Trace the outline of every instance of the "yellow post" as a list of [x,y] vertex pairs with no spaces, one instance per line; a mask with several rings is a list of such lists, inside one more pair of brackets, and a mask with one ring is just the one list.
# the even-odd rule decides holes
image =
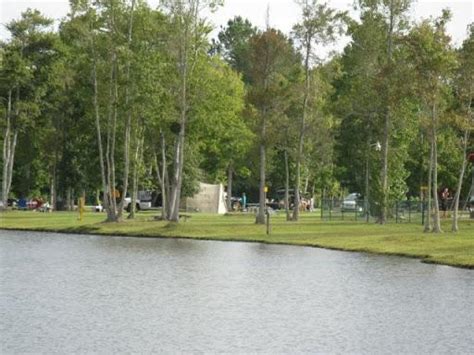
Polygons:
[[81,221],[83,220],[83,216],[85,209],[85,199],[84,197],[80,197],[79,200],[79,207],[78,205],[79,213],[79,220]]

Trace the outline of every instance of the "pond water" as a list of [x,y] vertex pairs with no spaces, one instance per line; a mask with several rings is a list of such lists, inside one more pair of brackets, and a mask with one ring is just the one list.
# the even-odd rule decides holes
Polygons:
[[414,259],[332,251],[313,248],[241,243],[67,235],[0,231],[0,353],[39,352],[45,353],[134,352],[345,353],[469,353],[474,350],[474,271],[449,267],[424,264]]

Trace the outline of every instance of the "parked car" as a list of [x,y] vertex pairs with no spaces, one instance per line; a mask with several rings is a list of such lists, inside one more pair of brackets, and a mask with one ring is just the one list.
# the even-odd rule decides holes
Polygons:
[[[151,209],[152,205],[152,197],[151,192],[143,191],[139,191],[138,196],[135,207],[136,211],[144,210],[148,210]],[[131,197],[127,196],[124,200],[124,207],[128,213],[131,211]]]
[[[138,191],[138,194],[135,207],[136,211],[152,209],[152,191]],[[131,212],[131,198],[129,194],[125,198],[123,207],[127,212]],[[98,212],[104,212],[105,208],[103,204],[99,203],[99,204],[93,206],[93,211]],[[120,197],[116,199],[118,205],[120,201]],[[103,195],[100,197],[103,198]]]
[[[10,207],[15,208],[17,205],[17,200],[12,198],[8,198],[7,201],[7,207]],[[3,203],[3,201],[0,201],[0,209],[6,208],[5,207]]]
[[344,212],[353,212],[357,211],[358,212],[362,212],[363,208],[361,202],[361,194],[357,193],[351,193],[345,197],[342,203],[341,207],[341,211]]
[[104,208],[103,205],[99,204],[97,205],[96,205],[93,207],[93,211],[96,212],[102,212],[106,210]]
[[[136,211],[145,210],[151,209],[151,201],[143,201],[137,200],[136,203]],[[126,197],[124,201],[124,209],[128,212],[132,211],[131,210],[131,199],[130,197]],[[97,212],[101,212],[105,211],[105,210],[104,206],[100,204],[101,205],[96,205],[93,207],[93,211]]]
[[469,199],[468,200],[467,207],[470,213],[474,215],[474,195],[471,195]]

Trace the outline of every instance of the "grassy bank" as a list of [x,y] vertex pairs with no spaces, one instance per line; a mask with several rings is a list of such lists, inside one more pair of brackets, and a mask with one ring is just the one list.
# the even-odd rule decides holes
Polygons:
[[[284,216],[272,216],[272,234],[267,236],[264,226],[255,225],[253,216],[245,215],[213,216],[193,213],[187,221],[176,224],[153,220],[153,212],[139,213],[137,219],[132,221],[127,220],[121,223],[102,223],[105,214],[87,212],[82,222],[78,220],[78,214],[67,212],[45,213],[12,211],[0,214],[0,229],[12,229],[80,233],[150,237],[175,237],[232,241],[244,241],[312,246],[343,250],[407,256],[419,258],[426,262],[437,263],[474,269],[474,220],[460,221],[460,233],[446,232],[440,235],[422,233],[422,226],[415,224],[391,224],[383,226],[350,221],[323,221],[315,214],[304,214],[299,222],[286,222]],[[442,225],[445,231],[450,231],[450,220],[445,220]]]

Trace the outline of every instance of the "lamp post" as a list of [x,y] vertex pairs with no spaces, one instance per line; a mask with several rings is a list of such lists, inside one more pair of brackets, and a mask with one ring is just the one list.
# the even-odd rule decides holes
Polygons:
[[364,206],[366,217],[366,221],[368,224],[370,215],[369,208],[369,195],[370,169],[369,158],[370,154],[370,150],[373,146],[374,147],[376,151],[381,151],[381,143],[377,141],[377,142],[370,144],[369,142],[368,147],[368,148],[366,156],[366,166],[365,187],[365,191]]

